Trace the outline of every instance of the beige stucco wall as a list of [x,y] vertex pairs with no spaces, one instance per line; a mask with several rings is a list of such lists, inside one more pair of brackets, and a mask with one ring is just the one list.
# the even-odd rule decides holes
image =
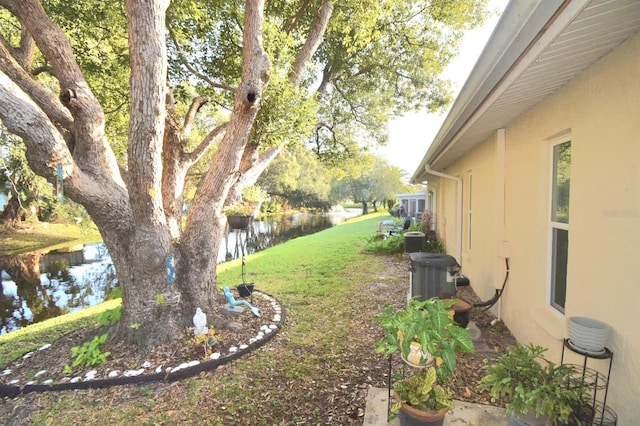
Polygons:
[[[640,35],[627,42],[531,110],[506,127],[505,161],[504,232],[495,219],[501,203],[496,200],[496,186],[502,181],[496,159],[496,137],[486,140],[445,171],[450,174],[463,176],[469,169],[473,175],[473,249],[463,259],[463,272],[468,275],[475,290],[483,298],[492,295],[501,261],[500,253],[509,256],[511,264],[510,277],[501,305],[501,317],[520,342],[547,346],[549,358],[559,363],[562,346],[561,340],[566,334],[566,317],[574,315],[589,316],[609,323],[613,330],[608,346],[615,353],[607,403],[618,413],[620,426],[640,424],[640,332],[640,164]],[[563,136],[572,141],[571,188],[568,275],[566,312],[563,316],[548,306],[548,279],[551,143]],[[455,232],[456,212],[445,208],[448,253],[455,254],[455,245],[448,244]],[[450,206],[455,202],[455,186],[448,182],[438,195]],[[605,372],[608,362],[595,359],[589,366]],[[579,362],[578,358],[570,356],[569,361]]]

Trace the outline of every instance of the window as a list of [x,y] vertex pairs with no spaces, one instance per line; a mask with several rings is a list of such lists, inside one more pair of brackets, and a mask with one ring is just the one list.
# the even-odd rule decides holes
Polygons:
[[566,297],[568,252],[569,234],[569,210],[571,159],[571,141],[566,141],[552,146],[552,171],[551,194],[550,229],[550,305],[560,312],[564,313]]

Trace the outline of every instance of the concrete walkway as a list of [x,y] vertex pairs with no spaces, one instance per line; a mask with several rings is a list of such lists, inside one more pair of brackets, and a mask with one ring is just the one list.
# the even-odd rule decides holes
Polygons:
[[[456,407],[445,417],[444,426],[498,426],[507,425],[508,419],[501,408],[455,400]],[[399,420],[395,419],[391,422],[387,422],[388,414],[388,390],[385,388],[369,388],[367,396],[364,421],[364,425],[371,426],[399,426]]]

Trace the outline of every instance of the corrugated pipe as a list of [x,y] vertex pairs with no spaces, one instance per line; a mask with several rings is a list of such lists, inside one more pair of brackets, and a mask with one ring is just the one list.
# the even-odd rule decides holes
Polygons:
[[493,298],[487,301],[474,303],[474,307],[486,307],[485,311],[494,306],[500,298],[504,290],[508,280],[509,274],[509,258],[505,258],[506,270],[504,281],[501,289],[496,289]]

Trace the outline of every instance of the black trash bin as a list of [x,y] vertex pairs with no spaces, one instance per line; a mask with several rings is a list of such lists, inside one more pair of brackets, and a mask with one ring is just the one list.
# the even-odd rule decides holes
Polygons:
[[423,232],[415,231],[411,231],[404,234],[404,249],[405,253],[409,253],[420,252],[424,250],[426,241],[426,237]]
[[433,297],[448,298],[454,297],[456,293],[454,279],[454,275],[460,270],[460,266],[454,257],[446,254],[438,253],[433,253],[419,252],[410,254],[411,270],[411,297],[415,297],[422,302]]

